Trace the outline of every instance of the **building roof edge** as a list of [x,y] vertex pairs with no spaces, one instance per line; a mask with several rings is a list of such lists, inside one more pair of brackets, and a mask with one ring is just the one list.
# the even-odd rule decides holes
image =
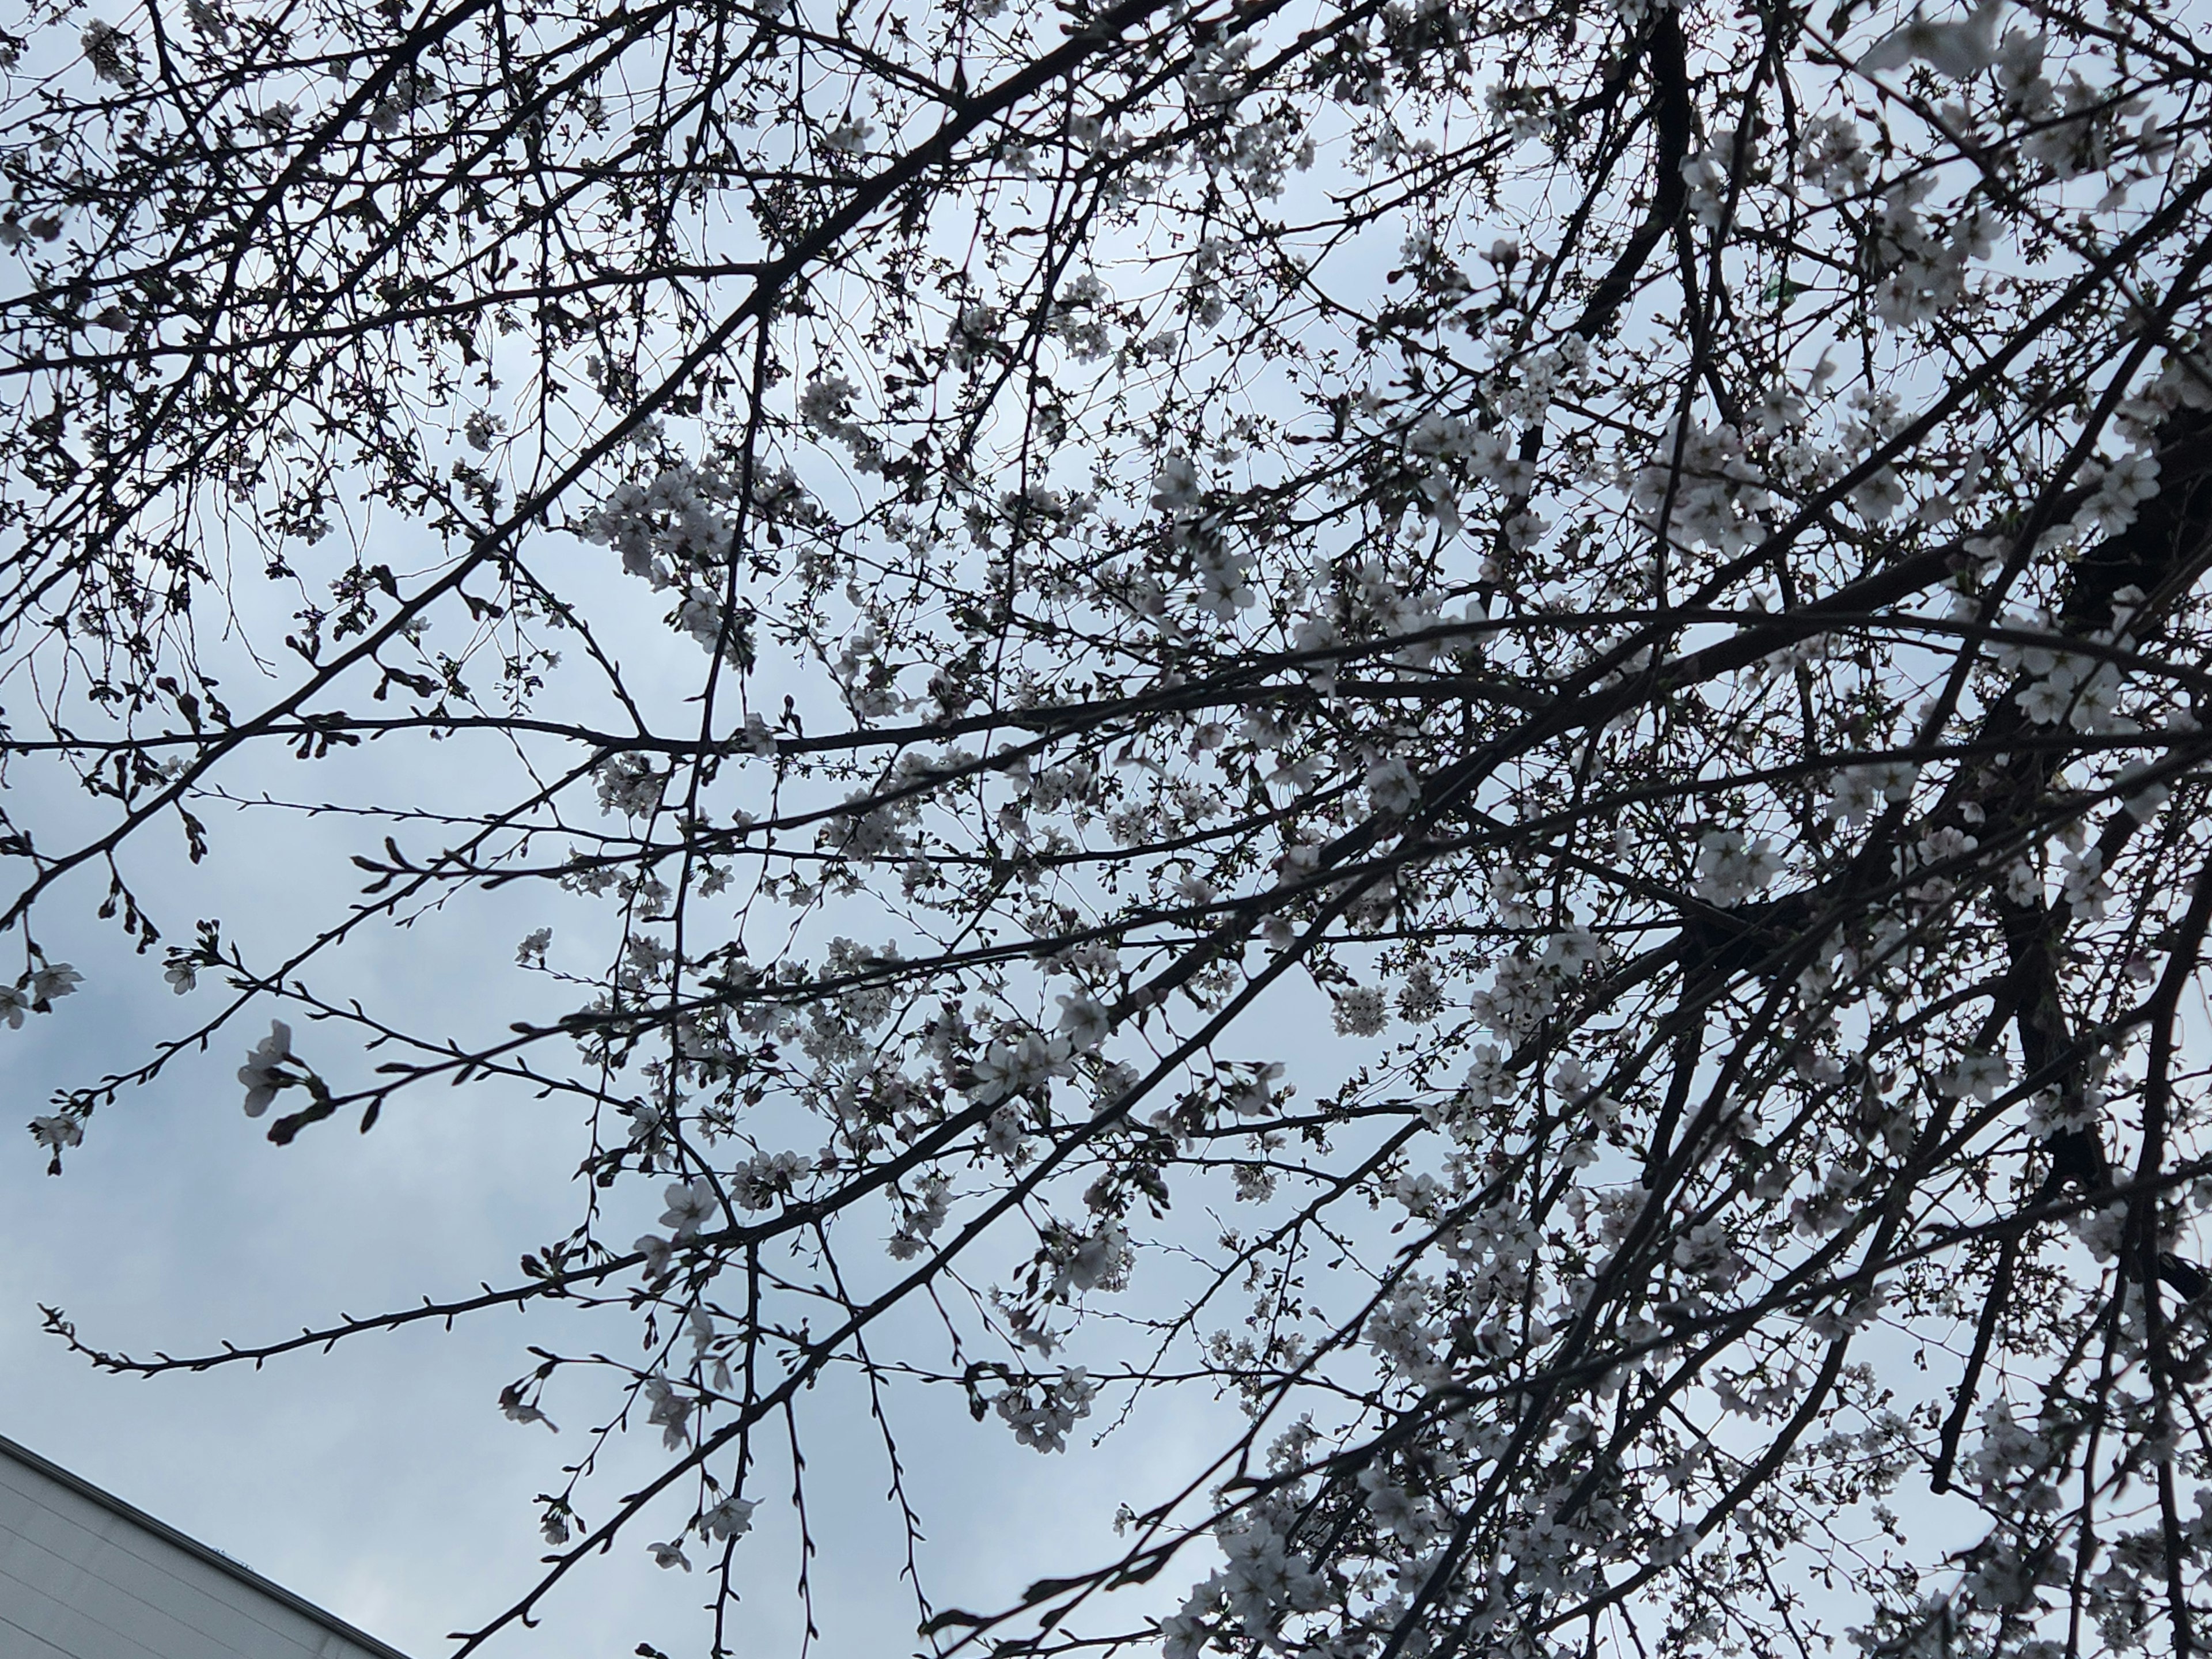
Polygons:
[[356,1644],[375,1659],[410,1659],[406,1655],[210,1546],[179,1531],[5,1436],[0,1434],[0,1454],[4,1455],[301,1614],[330,1632]]

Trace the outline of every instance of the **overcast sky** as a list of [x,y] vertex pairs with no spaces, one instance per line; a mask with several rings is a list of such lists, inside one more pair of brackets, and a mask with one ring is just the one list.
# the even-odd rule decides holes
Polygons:
[[[239,1110],[235,1054],[211,1053],[184,1082],[105,1108],[62,1178],[52,1181],[20,1131],[0,1159],[0,1393],[9,1436],[416,1656],[446,1651],[445,1632],[489,1616],[529,1582],[541,1548],[530,1500],[582,1446],[586,1420],[563,1420],[561,1436],[506,1423],[495,1404],[499,1387],[527,1368],[529,1341],[635,1352],[634,1323],[506,1314],[365,1339],[269,1365],[141,1381],[98,1375],[39,1330],[38,1303],[64,1306],[90,1342],[183,1352],[272,1336],[311,1322],[514,1280],[516,1256],[574,1224],[574,1109],[496,1099],[485,1091],[425,1096],[362,1137],[346,1125],[278,1150]],[[939,1595],[981,1601],[1068,1564],[1067,1544],[1104,1529],[1114,1506],[1189,1466],[1211,1401],[1194,1396],[1094,1451],[1082,1440],[1049,1462],[960,1411],[894,1407],[913,1490],[930,1495],[931,1565]],[[815,1570],[824,1655],[879,1656],[912,1650],[914,1619],[896,1583],[897,1542],[864,1400],[829,1383],[810,1404],[813,1423],[848,1428],[811,1444],[809,1501],[823,1549]],[[706,1578],[656,1571],[642,1546],[665,1531],[639,1531],[558,1593],[538,1631],[511,1630],[490,1651],[566,1658],[631,1652],[641,1639],[678,1654],[698,1652]],[[93,959],[86,991],[0,1049],[19,1118],[90,1055],[121,1054],[163,1014],[158,972]],[[796,1651],[788,1504],[775,1492],[743,1547],[759,1580],[741,1653]],[[617,1469],[650,1468],[659,1437],[647,1430]],[[390,962],[392,975],[436,975],[433,954]],[[601,1478],[590,1514],[626,1487],[620,1472]]]
[[[447,1651],[447,1632],[486,1621],[532,1583],[544,1547],[532,1501],[584,1447],[593,1419],[550,1398],[560,1436],[504,1420],[497,1392],[532,1366],[527,1344],[636,1356],[635,1319],[510,1313],[368,1337],[268,1365],[136,1381],[98,1374],[40,1329],[39,1304],[64,1307],[92,1345],[190,1353],[516,1280],[519,1255],[568,1233],[580,1216],[581,1109],[495,1086],[404,1094],[366,1137],[342,1118],[278,1149],[243,1112],[235,1071],[275,1009],[252,1009],[155,1084],[100,1110],[58,1180],[21,1127],[55,1088],[142,1060],[152,1042],[207,1017],[226,993],[212,975],[181,998],[93,911],[101,887],[83,882],[40,911],[39,942],[87,975],[81,991],[0,1039],[0,1065],[16,1124],[0,1149],[0,1431],[416,1656]],[[1001,1423],[972,1424],[957,1397],[893,1401],[911,1489],[926,1498],[930,1586],[939,1605],[982,1606],[1112,1550],[1111,1514],[1189,1477],[1203,1425],[1228,1410],[1200,1393],[1160,1402],[1099,1451],[1080,1438],[1051,1459],[1018,1447]],[[173,826],[158,826],[126,867],[170,942],[209,915],[258,963],[312,922],[341,916],[360,883],[346,855],[377,848],[380,823],[201,805],[215,838],[211,859],[190,867]],[[361,939],[316,983],[465,1042],[574,1006],[574,994],[514,967],[514,942],[560,912],[542,884],[523,884]],[[860,1392],[831,1381],[806,1401],[819,1654],[878,1659],[916,1646],[879,1443]],[[489,1651],[564,1659],[632,1653],[642,1640],[680,1656],[703,1652],[708,1577],[655,1569],[644,1546],[678,1531],[689,1504],[633,1532],[557,1591],[537,1631],[511,1627]],[[497,752],[465,741],[386,746],[307,767],[273,747],[228,774],[232,789],[321,800],[351,794],[452,805]],[[593,574],[613,556],[564,539],[540,551],[595,596],[603,628],[635,622],[633,685],[677,697],[695,686],[699,659],[688,641],[670,647],[651,596]],[[799,1633],[787,1475],[777,1477],[741,1550],[751,1589],[741,1654],[796,1654]],[[53,848],[93,810],[58,774],[20,765],[9,776],[9,811]],[[365,1081],[374,1062],[356,1036],[292,1016],[297,1052],[342,1087]],[[580,1507],[594,1521],[662,1457],[659,1433],[645,1429],[586,1490]],[[629,1182],[605,1236],[618,1247],[653,1223],[659,1182]],[[1164,1573],[1144,1605],[1177,1601],[1202,1565]],[[281,633],[281,594],[248,624]],[[240,666],[225,688],[246,707],[253,678]],[[584,950],[582,929],[566,928],[554,950]]]

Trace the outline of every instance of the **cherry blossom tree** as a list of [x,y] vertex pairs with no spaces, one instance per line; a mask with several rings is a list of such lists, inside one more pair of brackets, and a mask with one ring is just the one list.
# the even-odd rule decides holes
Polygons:
[[[57,1098],[30,1127],[56,1170],[129,1091],[180,1088],[210,1046],[273,1141],[352,1132],[473,1090],[539,1095],[589,1139],[576,1230],[480,1294],[151,1359],[49,1318],[92,1364],[137,1374],[241,1363],[520,1304],[617,1315],[647,1335],[641,1358],[542,1348],[497,1403],[520,1424],[556,1421],[544,1577],[471,1626],[471,1651],[610,1545],[650,1554],[715,1607],[702,1651],[734,1652],[733,1597],[773,1580],[755,1513],[788,1500],[817,1378],[865,1377],[912,1535],[931,1508],[900,1476],[898,1413],[948,1401],[1050,1462],[1196,1391],[1227,1403],[1221,1441],[1011,1606],[948,1606],[910,1575],[923,1650],[1330,1656],[2195,1652],[2212,1597],[2205,1011],[2212,453],[2207,31],[2185,8],[1984,0],[1966,12],[1701,0],[1063,0],[1057,5],[159,0],[130,10],[35,9],[7,36],[0,348],[8,927],[25,954],[0,1018],[69,1020],[80,974],[44,947],[112,923],[176,992],[174,1030]],[[348,969],[362,939],[508,901],[537,895],[528,936],[496,947],[538,1014],[456,1040]],[[272,952],[198,912],[189,869],[307,811],[356,830],[331,903]],[[662,1437],[661,1474],[628,1492],[586,1479],[577,1436]]]

